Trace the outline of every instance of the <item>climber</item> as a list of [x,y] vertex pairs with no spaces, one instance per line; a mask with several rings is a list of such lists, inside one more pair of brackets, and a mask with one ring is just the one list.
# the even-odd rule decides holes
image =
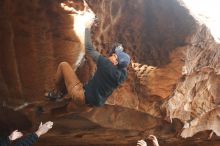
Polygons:
[[[159,146],[159,144],[157,138],[153,135],[149,135],[147,139],[152,141],[153,145],[155,146]],[[140,140],[137,142],[137,146],[147,146],[147,142],[144,140]]]
[[130,63],[130,56],[123,51],[122,45],[120,45],[113,49],[113,50],[109,57],[107,58],[103,56],[98,52],[94,48],[92,44],[91,39],[90,29],[92,24],[93,24],[94,20],[88,20],[85,24],[85,47],[88,53],[92,58],[95,62],[97,66],[97,69],[92,79],[83,87],[83,84],[79,80],[75,72],[76,69],[73,69],[69,63],[65,62],[61,62],[58,67],[56,75],[55,84],[55,89],[47,93],[46,96],[50,99],[59,99],[64,97],[64,93],[61,86],[63,81],[64,81],[66,89],[68,93],[69,97],[71,97],[73,101],[78,107],[80,106],[89,105],[89,107],[98,106],[103,106],[107,99],[118,86],[123,83],[127,77],[127,68]]
[[[43,124],[41,123],[37,131],[31,134],[30,134],[26,137],[22,139],[18,140],[15,140],[20,138],[24,135],[22,133],[17,130],[13,131],[8,137],[0,138],[0,146],[7,146],[12,144],[14,146],[30,146],[37,142],[38,138],[42,135],[46,133],[52,128],[53,124],[53,122],[49,121]],[[14,141],[16,142],[13,142]]]

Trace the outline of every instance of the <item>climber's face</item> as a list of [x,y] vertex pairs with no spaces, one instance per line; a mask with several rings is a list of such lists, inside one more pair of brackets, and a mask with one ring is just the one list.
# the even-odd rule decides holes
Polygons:
[[112,63],[114,65],[118,65],[118,58],[116,54],[114,53],[108,58]]

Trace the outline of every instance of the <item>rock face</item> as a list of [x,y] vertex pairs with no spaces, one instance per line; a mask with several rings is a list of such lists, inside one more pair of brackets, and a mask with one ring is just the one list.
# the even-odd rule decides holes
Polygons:
[[12,102],[16,100],[16,103],[32,100],[41,99],[45,89],[51,88],[53,76],[56,70],[58,63],[62,61],[69,61],[71,64],[77,60],[80,50],[82,49],[80,41],[73,30],[73,21],[71,16],[67,15],[65,11],[60,7],[60,3],[57,1],[43,1],[39,0],[29,1],[15,1],[5,0],[1,2],[1,39],[1,80],[1,101],[13,100]]
[[219,137],[219,128],[217,123],[219,122],[218,118],[218,108],[220,97],[220,87],[219,64],[220,58],[219,45],[214,42],[212,37],[207,29],[203,26],[198,28],[197,33],[194,34],[191,39],[191,43],[188,47],[186,54],[184,69],[184,75],[182,76],[183,80],[178,83],[173,95],[170,98],[164,105],[167,108],[170,118],[176,118],[180,119],[185,123],[183,131],[181,135],[184,137],[191,137],[196,133],[200,131],[209,130],[213,130]]
[[[6,124],[14,118],[19,124],[14,127],[0,127],[3,132],[19,127],[31,132],[41,120],[54,120],[55,125],[51,132],[41,138],[38,145],[135,145],[137,140],[145,137],[149,134],[155,134],[159,138],[161,146],[172,145],[186,146],[191,145],[219,145],[216,135],[220,136],[219,118],[220,88],[220,46],[216,43],[205,25],[201,25],[192,17],[187,9],[178,0],[168,0],[164,1],[158,0],[86,0],[89,6],[98,18],[92,28],[93,43],[96,49],[104,55],[108,53],[116,43],[122,43],[125,49],[132,57],[132,63],[128,69],[129,73],[127,81],[117,89],[102,108],[94,108],[91,112],[76,114],[59,112],[66,109],[66,104],[58,103],[49,103],[44,100],[43,93],[53,87],[53,79],[58,64],[62,61],[67,61],[75,66],[81,59],[85,52],[84,45],[84,30],[82,22],[85,18],[83,0],[15,0],[2,0],[0,4],[0,40],[1,44],[0,51],[0,103],[5,107],[17,110],[14,114],[10,109],[0,113],[4,115],[11,112],[11,116],[3,120],[1,115],[0,123]],[[88,58],[86,62],[80,66],[77,72],[82,82],[86,83],[96,69],[94,63]],[[37,113],[40,105],[46,107],[54,106],[50,113],[41,114]],[[212,130],[215,134],[212,141],[205,141]],[[23,125],[24,115],[27,119],[28,126]],[[169,119],[172,123],[165,122],[164,118]],[[184,140],[180,137],[193,137]],[[33,127],[29,122],[32,121]]]
[[[185,64],[183,59],[186,42],[185,40],[195,31],[195,21],[188,13],[188,11],[177,2],[173,1],[166,2],[160,1],[143,1],[139,0],[135,5],[133,1],[123,1],[119,2],[114,0],[110,2],[99,0],[95,1],[88,1],[98,18],[98,28],[95,29],[94,39],[94,43],[99,50],[103,52],[107,52],[115,42],[119,42],[123,44],[127,52],[132,55],[133,62],[131,71],[135,72],[135,78],[131,76],[132,80],[126,88],[126,91],[120,90],[119,97],[113,96],[115,105],[116,104],[124,106],[129,103],[128,107],[136,107],[136,109],[144,110],[145,112],[149,112],[149,104],[145,102],[146,97],[150,99],[147,102],[157,101],[168,97],[172,92],[175,87],[177,80],[181,77],[182,67]],[[133,89],[135,93],[130,93],[127,95],[128,91],[132,91]],[[94,5],[94,3],[100,4],[102,6]],[[124,99],[118,100],[121,96]],[[130,83],[134,83],[132,88]],[[150,106],[155,105],[150,102]],[[128,88],[132,89],[127,90]],[[144,105],[148,104],[148,106]]]

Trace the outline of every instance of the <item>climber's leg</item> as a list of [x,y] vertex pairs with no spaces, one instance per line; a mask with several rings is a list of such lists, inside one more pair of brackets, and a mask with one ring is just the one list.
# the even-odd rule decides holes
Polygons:
[[[65,62],[61,62],[58,66],[57,71],[55,75],[55,90],[61,91],[59,90],[61,90],[65,87],[66,89],[66,85],[65,85],[67,81],[65,83],[64,76],[65,75],[67,79],[68,75],[71,81],[71,72],[74,72],[71,70],[73,70],[69,64],[70,63]],[[69,76],[68,73],[68,72],[70,72]],[[66,70],[68,71],[65,71]]]
[[78,78],[76,74],[72,68],[68,63],[63,63],[60,65],[61,73],[62,74],[68,93],[68,97],[72,98],[72,99],[71,103],[70,101],[67,107],[67,112],[88,112],[92,110],[92,107],[87,105],[85,102],[85,99],[83,85]]
[[79,80],[75,72],[74,72],[72,76],[74,81],[75,81],[74,84],[68,86],[67,88],[69,96],[70,96],[77,105],[84,105],[85,103],[85,99],[83,85]]
[[69,64],[67,63],[63,63],[61,66],[61,68],[65,84],[68,91],[68,94],[71,99],[72,97],[72,101],[68,104],[67,108],[67,112],[80,112],[80,113],[84,112],[88,112],[92,110],[92,107],[86,104],[85,99],[84,91],[83,86],[83,85],[78,78],[76,74]]
[[81,82],[79,80],[76,74],[72,68],[69,63],[65,62],[61,62],[58,67],[57,73],[56,76],[56,86],[59,87],[60,81],[64,80],[65,84],[68,94],[73,100],[76,104],[81,105],[85,104],[85,99],[83,86]]

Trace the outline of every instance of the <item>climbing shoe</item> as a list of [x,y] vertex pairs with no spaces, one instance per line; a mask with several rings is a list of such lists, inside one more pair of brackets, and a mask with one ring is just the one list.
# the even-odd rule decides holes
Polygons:
[[57,101],[62,100],[62,99],[64,95],[62,92],[53,90],[51,91],[50,91],[46,93],[45,92],[45,97],[52,101]]

